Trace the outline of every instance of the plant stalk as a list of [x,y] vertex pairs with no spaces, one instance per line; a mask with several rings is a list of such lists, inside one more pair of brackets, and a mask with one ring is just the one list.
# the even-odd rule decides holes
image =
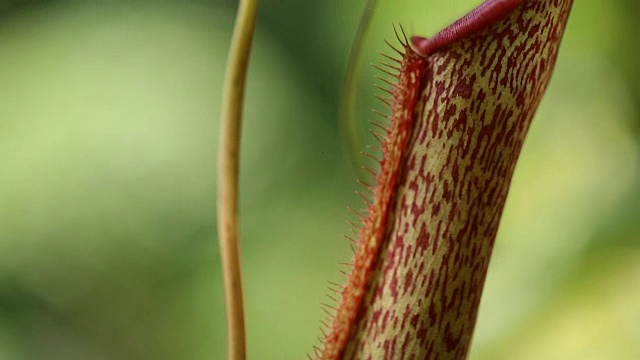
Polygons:
[[242,111],[247,71],[255,26],[258,0],[240,0],[228,58],[223,94],[219,151],[218,184],[218,223],[219,241],[222,263],[224,282],[227,324],[228,360],[244,360],[246,356],[245,330],[238,239],[238,185]]

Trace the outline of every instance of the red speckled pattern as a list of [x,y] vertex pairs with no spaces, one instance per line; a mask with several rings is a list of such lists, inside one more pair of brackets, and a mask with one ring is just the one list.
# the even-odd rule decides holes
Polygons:
[[347,284],[341,292],[342,300],[333,320],[331,331],[325,339],[324,359],[338,359],[346,344],[349,333],[348,329],[353,329],[357,314],[363,301],[366,285],[371,283],[371,278],[385,234],[389,212],[401,167],[402,155],[410,139],[415,115],[413,111],[416,107],[420,89],[419,83],[426,68],[426,59],[412,52],[406,43],[405,53],[401,67],[398,83],[393,92],[394,96],[392,127],[386,134],[386,141],[383,145],[384,158],[381,162],[381,170],[377,177],[378,186],[373,189],[374,195],[374,201],[369,207],[368,215],[364,222],[359,236],[358,251],[355,257],[352,270]]
[[451,44],[425,58],[418,56],[407,48],[394,94],[392,126],[383,149],[382,169],[374,193],[375,198],[360,234],[359,247],[354,259],[354,265],[320,355],[320,359],[464,359],[468,352],[490,256],[513,171],[529,125],[551,77],[561,39],[573,0],[526,0],[512,13],[486,28]]

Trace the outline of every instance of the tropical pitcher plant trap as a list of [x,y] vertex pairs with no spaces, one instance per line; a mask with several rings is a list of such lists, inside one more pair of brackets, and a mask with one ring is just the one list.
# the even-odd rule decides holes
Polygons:
[[[391,77],[380,99],[390,109],[373,131],[382,151],[375,183],[368,186],[367,208],[356,231],[358,235],[347,281],[329,290],[336,305],[326,305],[327,319],[322,322],[319,342],[308,355],[310,359],[465,359],[469,350],[483,287],[497,231],[514,169],[531,121],[549,83],[573,0],[486,0],[465,16],[431,37],[408,34],[396,25],[397,43],[389,43],[388,61],[378,68]],[[218,192],[218,218],[227,314],[228,360],[238,360],[246,357],[237,227],[239,147],[244,86],[256,16],[257,0],[240,0],[227,68],[222,112]],[[354,49],[358,47],[376,4],[376,0],[370,0],[363,16]]]

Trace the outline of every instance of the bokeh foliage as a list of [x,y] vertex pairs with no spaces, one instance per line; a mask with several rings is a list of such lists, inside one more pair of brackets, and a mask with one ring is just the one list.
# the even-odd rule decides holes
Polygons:
[[[235,3],[231,1],[0,1],[0,359],[223,359],[226,350],[222,288],[214,220],[217,125],[222,80]],[[605,2],[576,1],[554,79],[534,122],[517,169],[491,265],[470,359],[637,359],[640,355],[640,156],[640,44],[637,40],[640,11],[635,0],[613,0]],[[259,359],[299,359],[309,352],[317,334],[328,280],[343,281],[335,264],[349,260],[350,248],[341,235],[350,231],[345,221],[355,219],[344,206],[358,204],[355,179],[339,130],[338,105],[346,58],[364,1],[264,0],[261,6],[249,81],[243,145],[241,229],[250,358]],[[392,22],[401,22],[411,33],[432,34],[479,1],[401,0],[382,2],[366,46],[365,63],[380,61],[375,50],[388,51],[382,40],[393,39]],[[373,70],[365,66],[360,80],[361,117],[365,120],[373,103]]]

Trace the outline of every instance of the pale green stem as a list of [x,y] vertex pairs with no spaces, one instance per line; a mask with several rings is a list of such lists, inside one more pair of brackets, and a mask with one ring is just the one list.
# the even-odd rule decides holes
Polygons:
[[221,119],[218,178],[218,229],[224,281],[227,322],[228,360],[244,360],[246,356],[245,331],[240,264],[238,245],[238,181],[242,110],[247,70],[254,31],[258,0],[240,0],[229,53],[224,86]]

